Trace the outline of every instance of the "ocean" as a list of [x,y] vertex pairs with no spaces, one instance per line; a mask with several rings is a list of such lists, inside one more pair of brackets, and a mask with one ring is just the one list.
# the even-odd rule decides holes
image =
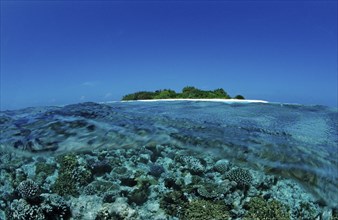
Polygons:
[[63,106],[35,107],[0,112],[0,219],[338,219],[338,108],[277,103],[249,103],[199,102],[195,101],[147,102],[132,101],[100,104],[89,102]]

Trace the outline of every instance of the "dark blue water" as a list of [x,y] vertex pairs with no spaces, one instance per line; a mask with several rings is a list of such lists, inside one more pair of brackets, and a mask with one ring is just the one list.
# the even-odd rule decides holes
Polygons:
[[13,111],[0,111],[0,143],[2,151],[14,150],[20,152],[28,152],[32,154],[56,154],[69,151],[89,150],[102,147],[120,148],[124,147],[131,148],[142,146],[149,143],[168,144],[190,149],[202,153],[206,152],[213,153],[218,157],[228,159],[268,173],[276,174],[297,180],[312,193],[325,201],[328,206],[338,206],[338,114],[337,109],[320,106],[311,106],[256,103],[238,103],[234,104],[211,102],[176,101],[178,102],[119,102],[108,104],[85,103],[60,107],[52,107],[30,108]]

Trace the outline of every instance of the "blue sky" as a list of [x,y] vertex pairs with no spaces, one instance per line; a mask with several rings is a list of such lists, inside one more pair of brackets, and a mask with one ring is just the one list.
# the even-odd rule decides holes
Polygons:
[[263,99],[269,101],[337,106],[337,1],[312,0],[300,1],[271,1],[1,1],[1,79],[0,98],[1,109],[10,109],[30,106],[67,104],[85,101],[99,101],[120,100],[123,95],[137,91],[169,88],[179,91],[188,84],[203,89],[223,88],[231,95],[241,94],[250,99]]

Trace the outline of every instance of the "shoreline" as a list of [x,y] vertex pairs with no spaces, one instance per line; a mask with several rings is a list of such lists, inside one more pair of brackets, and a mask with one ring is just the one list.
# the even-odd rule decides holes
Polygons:
[[269,103],[268,101],[262,100],[250,100],[232,99],[150,99],[146,100],[125,100],[120,102],[133,102],[137,101],[142,102],[156,102],[161,101],[159,102],[168,101],[197,101],[212,102],[216,102],[233,103]]

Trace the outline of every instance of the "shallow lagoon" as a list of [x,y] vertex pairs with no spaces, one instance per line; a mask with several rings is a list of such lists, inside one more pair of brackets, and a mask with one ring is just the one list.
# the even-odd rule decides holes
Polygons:
[[[337,218],[338,192],[338,110],[322,106],[308,106],[272,103],[233,103],[182,101],[163,102],[119,102],[107,104],[85,103],[60,107],[29,108],[15,111],[4,111],[0,113],[1,151],[1,209],[12,219],[27,219],[28,214],[43,219],[59,219],[52,216],[76,219],[203,219],[203,214],[211,219],[252,219],[259,218],[294,219]],[[36,190],[34,196],[24,194],[29,186]],[[200,207],[208,207],[203,213]],[[268,206],[269,212],[262,208]]]

